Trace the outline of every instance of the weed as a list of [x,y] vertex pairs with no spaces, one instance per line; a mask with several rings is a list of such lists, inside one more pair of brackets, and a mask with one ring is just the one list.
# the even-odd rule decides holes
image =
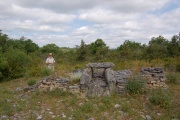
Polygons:
[[44,93],[49,95],[53,97],[66,97],[73,94],[71,93],[66,91],[58,90],[60,89],[56,89],[52,91],[44,91]]
[[75,118],[75,119],[79,120],[80,119],[86,118],[87,119],[86,117],[88,117],[87,114],[88,113],[89,114],[93,112],[94,108],[93,109],[93,104],[91,102],[87,102],[85,103],[81,106],[75,109],[74,108],[73,115]]
[[73,98],[74,99],[70,99],[69,104],[72,106],[76,104],[77,100]]
[[32,79],[30,80],[26,83],[30,86],[32,86],[36,84],[36,80]]
[[127,86],[127,90],[129,94],[132,94],[143,93],[144,89],[144,80],[139,77],[138,78],[134,77],[130,77],[132,78],[128,78],[131,80],[128,80]]
[[122,111],[128,113],[132,111],[131,106],[130,108],[130,104],[126,103],[122,103]]
[[174,84],[176,84],[178,81],[178,77],[176,73],[171,73],[167,74],[167,83]]
[[111,107],[112,99],[112,98],[108,96],[109,97],[103,97],[101,100],[104,105],[104,107],[109,108]]
[[51,70],[47,68],[43,68],[41,71],[41,75],[44,76],[49,76],[51,74]]
[[149,99],[150,102],[155,105],[159,105],[164,108],[166,108],[170,107],[172,99],[172,94],[167,90],[162,89],[158,88],[160,89],[153,89],[150,94]]
[[81,111],[88,112],[92,112],[93,110],[93,104],[90,102],[86,102],[88,103],[85,103],[80,107]]

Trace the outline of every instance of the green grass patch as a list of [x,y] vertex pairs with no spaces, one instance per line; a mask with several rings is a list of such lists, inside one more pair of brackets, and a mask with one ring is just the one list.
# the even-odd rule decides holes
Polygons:
[[143,79],[139,77],[131,77],[128,79],[127,86],[127,90],[129,94],[132,94],[143,93],[145,89],[144,90],[144,85],[145,83]]
[[176,84],[180,81],[177,80],[180,79],[177,73],[169,73],[166,75],[167,79],[167,83],[170,84]]
[[149,99],[149,100],[152,104],[162,106],[160,107],[166,108],[170,107],[172,100],[172,93],[171,95],[170,91],[162,89],[158,88],[160,89],[153,89],[150,94]]
[[28,80],[27,84],[30,86],[32,86],[36,84],[36,80],[32,79],[30,80]]

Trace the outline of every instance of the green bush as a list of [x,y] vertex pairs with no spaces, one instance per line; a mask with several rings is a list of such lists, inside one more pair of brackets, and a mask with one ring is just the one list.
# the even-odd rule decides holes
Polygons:
[[51,70],[47,68],[43,68],[41,71],[41,75],[43,76],[47,76],[51,75]]
[[7,76],[7,70],[8,66],[7,61],[5,57],[3,57],[3,56],[0,52],[0,82],[4,80]]
[[133,77],[129,79],[127,83],[127,90],[129,94],[133,94],[142,93],[144,92],[144,83],[143,79],[142,79],[138,77],[136,78],[137,77]]
[[162,107],[166,108],[170,107],[172,99],[172,95],[168,90],[162,89],[158,88],[160,89],[153,89],[150,94],[149,99],[150,102],[155,105],[160,105]]
[[30,80],[26,83],[30,86],[31,86],[36,84],[36,80],[32,79]]
[[7,77],[11,79],[22,77],[23,77],[26,72],[26,70],[31,63],[31,59],[32,61],[31,57],[30,57],[25,53],[19,50],[15,49],[11,50],[9,50],[9,51],[5,53],[5,55],[7,62],[8,67],[7,68]]
[[176,71],[179,72],[180,72],[180,63],[179,61],[176,65]]
[[175,73],[171,73],[167,74],[167,83],[174,84],[176,84],[178,81],[178,75]]

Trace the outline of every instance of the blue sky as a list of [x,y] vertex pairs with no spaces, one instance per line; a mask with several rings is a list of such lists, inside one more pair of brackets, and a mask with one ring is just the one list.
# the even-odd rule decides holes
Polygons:
[[157,37],[161,35],[170,40],[172,36],[180,32],[180,26],[179,22],[180,18],[180,4],[179,0],[132,0],[99,0],[95,1],[89,0],[74,0],[76,1],[68,0],[35,0],[0,0],[0,28],[4,33],[8,34],[10,38],[16,38],[18,39],[23,36],[27,38],[32,40],[40,46],[53,43],[61,47],[75,47],[75,45],[79,45],[82,39],[88,44],[93,42],[99,38],[103,39],[106,44],[111,48],[115,48],[122,44],[126,40],[130,40],[147,44],[152,37]]

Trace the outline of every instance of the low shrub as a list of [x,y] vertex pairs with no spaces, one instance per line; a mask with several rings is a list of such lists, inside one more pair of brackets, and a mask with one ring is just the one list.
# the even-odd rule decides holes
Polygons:
[[41,71],[41,75],[43,76],[47,76],[51,75],[51,70],[47,68],[43,68]]
[[127,90],[129,94],[133,94],[142,93],[144,92],[144,80],[142,78],[138,77],[133,77],[129,78],[129,79],[127,83]]
[[36,80],[32,79],[30,80],[26,83],[30,86],[31,86],[36,84]]
[[171,84],[175,84],[178,83],[178,75],[175,73],[171,73],[167,74],[166,78],[167,76],[167,83]]
[[161,107],[166,108],[170,107],[172,99],[172,93],[171,95],[170,91],[164,89],[158,88],[160,89],[153,89],[150,93],[149,100],[152,104],[156,105],[160,105]]

